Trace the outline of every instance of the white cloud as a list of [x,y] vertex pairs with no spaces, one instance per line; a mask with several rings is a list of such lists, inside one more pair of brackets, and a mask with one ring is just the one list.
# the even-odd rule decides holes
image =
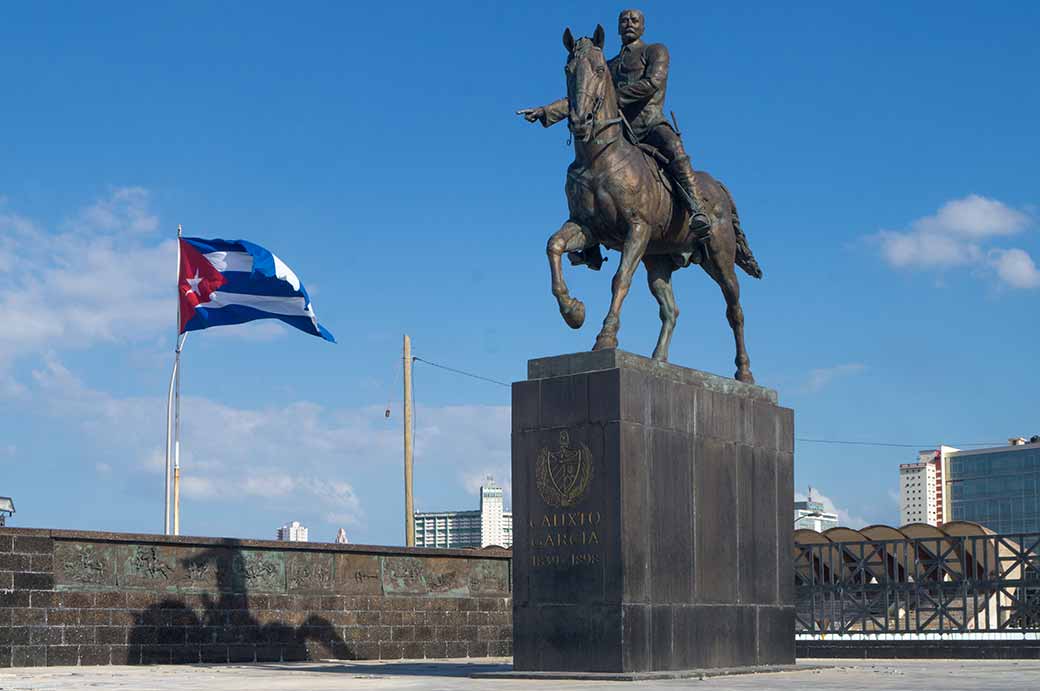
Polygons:
[[[361,497],[387,496],[387,477],[397,480],[402,459],[400,425],[386,423],[382,406],[330,409],[304,400],[261,409],[236,408],[205,398],[186,396],[182,398],[182,495],[201,502],[237,502],[246,510],[260,505],[308,514],[310,520],[364,528],[368,512]],[[159,397],[122,398],[87,386],[51,353],[33,373],[35,400],[44,401],[49,413],[88,438],[88,444],[103,451],[113,473],[148,476],[138,480],[151,486],[160,481],[166,461],[162,443],[166,419],[166,400]],[[509,408],[505,406],[419,406],[416,412],[416,468],[456,482],[455,489],[473,490],[468,479],[492,472],[501,481],[509,478]]]
[[1030,222],[1029,216],[1021,211],[1013,209],[999,201],[978,195],[972,194],[960,199],[952,200],[944,204],[936,214],[917,220],[913,225],[913,232],[925,234],[946,234],[962,238],[981,239],[996,236],[1014,234],[1024,229]]
[[111,473],[112,469],[111,464],[100,462],[95,465],[95,470],[100,474],[106,474]]
[[994,239],[1019,233],[1028,227],[1033,220],[1029,213],[1009,207],[1000,201],[973,194],[947,202],[934,214],[915,220],[906,231],[882,230],[870,238],[879,245],[882,256],[889,265],[901,269],[921,269],[932,270],[974,265],[992,269],[999,280],[1010,286],[1019,288],[1034,287],[1040,283],[1031,259],[1024,250],[1000,250],[986,248],[985,243]]
[[150,209],[150,193],[142,187],[120,187],[113,190],[107,198],[96,202],[82,211],[75,223],[85,230],[95,232],[117,232],[128,231],[141,234],[154,232],[159,226],[159,219]]
[[991,250],[989,259],[999,278],[1007,284],[1016,288],[1034,288],[1040,286],[1040,271],[1028,253],[1021,249],[1014,248],[1005,250]]
[[803,387],[803,391],[812,392],[818,392],[837,379],[861,373],[865,370],[865,365],[860,363],[848,363],[831,367],[814,369],[810,372],[806,382]]
[[[80,349],[101,343],[150,341],[172,332],[176,321],[175,296],[176,240],[151,237],[159,222],[149,208],[149,193],[140,187],[115,188],[108,197],[89,206],[55,232],[46,231],[30,219],[12,212],[0,212],[0,324],[0,397],[24,394],[23,386],[10,375],[10,367],[17,358],[36,355],[46,349]],[[226,337],[267,340],[286,332],[279,324],[265,323],[252,327],[214,330]]]
[[[857,515],[852,514],[848,511],[836,505],[832,499],[821,492],[815,487],[812,488],[812,500],[822,504],[825,512],[838,514],[839,526],[857,529],[863,528],[870,524],[867,520]],[[807,497],[804,493],[795,492],[795,501],[805,501]]]

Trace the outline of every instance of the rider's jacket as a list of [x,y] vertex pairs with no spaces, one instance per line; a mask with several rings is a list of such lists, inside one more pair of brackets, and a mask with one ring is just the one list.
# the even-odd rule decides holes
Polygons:
[[[669,54],[663,43],[647,44],[638,40],[623,47],[620,53],[608,62],[620,105],[637,138],[642,140],[648,132],[658,125],[667,123],[662,112],[666,92],[669,62]],[[545,115],[541,120],[543,126],[547,127],[568,117],[568,100],[564,98],[545,106]]]

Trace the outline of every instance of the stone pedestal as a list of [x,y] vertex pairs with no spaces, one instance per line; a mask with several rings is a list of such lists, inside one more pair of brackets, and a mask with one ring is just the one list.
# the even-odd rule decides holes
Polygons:
[[514,669],[518,671],[635,672],[790,664],[794,662],[794,586],[791,550],[793,515],[793,411],[778,406],[775,391],[614,350],[530,360],[527,381],[512,384],[512,480],[514,523]]

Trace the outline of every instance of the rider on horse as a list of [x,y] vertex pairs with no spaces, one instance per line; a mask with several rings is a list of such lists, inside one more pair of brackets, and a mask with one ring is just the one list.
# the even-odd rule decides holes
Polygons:
[[[691,215],[690,228],[702,238],[710,233],[710,221],[701,208],[703,197],[698,190],[689,157],[685,151],[680,135],[664,118],[663,107],[667,84],[669,55],[664,44],[646,44],[641,39],[645,26],[644,14],[639,10],[629,9],[621,11],[618,21],[618,29],[623,45],[619,55],[607,62],[622,110],[638,143],[649,144],[661,152],[669,161],[669,172],[675,181],[687,193],[678,195]],[[544,106],[520,111],[529,122],[540,121],[545,128],[568,118],[568,98],[563,98]]]

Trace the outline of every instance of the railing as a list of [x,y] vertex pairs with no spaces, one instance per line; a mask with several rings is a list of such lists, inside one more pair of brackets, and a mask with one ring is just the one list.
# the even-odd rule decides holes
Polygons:
[[1032,637],[1040,633],[1040,533],[971,535],[840,542],[821,541],[794,545],[797,602],[795,634],[801,637],[902,634],[990,634],[995,632]]

